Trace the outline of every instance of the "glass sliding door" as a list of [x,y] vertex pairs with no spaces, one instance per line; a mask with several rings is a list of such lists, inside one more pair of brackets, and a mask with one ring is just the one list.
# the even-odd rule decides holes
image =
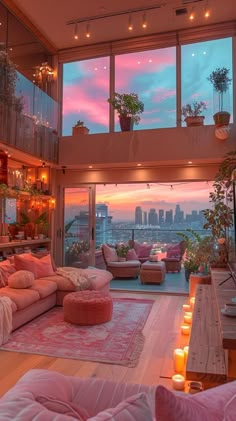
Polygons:
[[94,253],[94,190],[92,186],[77,186],[79,187],[68,188],[64,188],[64,266],[71,266],[79,268],[85,268],[89,266],[94,266],[95,262]]

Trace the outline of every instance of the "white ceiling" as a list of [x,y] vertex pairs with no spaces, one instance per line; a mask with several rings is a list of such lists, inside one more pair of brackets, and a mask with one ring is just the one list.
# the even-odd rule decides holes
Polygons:
[[[207,0],[159,0],[155,2],[154,0],[124,0],[117,3],[111,0],[42,0],[38,1],[26,0],[9,0],[5,3],[11,3],[16,5],[20,10],[30,21],[48,40],[58,50],[74,47],[80,45],[91,44],[127,38],[179,29],[205,25],[206,20],[203,16],[204,10],[207,4]],[[66,24],[70,21],[126,11],[133,9],[146,8],[153,6],[158,8],[146,12],[148,26],[144,31],[141,27],[143,12],[132,13],[132,17],[134,28],[132,32],[127,30],[129,13],[124,15],[115,17],[95,20],[90,22],[91,38],[89,39],[85,38],[86,27],[86,23],[82,23],[78,25],[78,30],[80,34],[79,40],[74,40],[74,25]],[[211,11],[211,15],[206,23],[217,23],[236,19],[236,0],[208,0],[208,4]],[[186,14],[178,16],[176,16],[176,9],[180,9],[186,7],[189,13],[194,6],[196,17],[192,23]]]

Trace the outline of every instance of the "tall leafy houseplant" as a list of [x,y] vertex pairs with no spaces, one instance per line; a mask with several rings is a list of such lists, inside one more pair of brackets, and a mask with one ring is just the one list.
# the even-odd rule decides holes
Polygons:
[[139,124],[140,120],[140,115],[144,110],[144,106],[143,102],[139,99],[138,95],[134,93],[126,93],[120,94],[115,92],[111,98],[108,98],[108,101],[113,107],[117,112],[119,117],[121,130],[126,131],[132,130],[134,124]]
[[15,95],[15,91],[17,78],[17,74],[16,65],[13,63],[8,54],[5,50],[0,50],[0,103],[8,107],[12,107],[15,111],[20,112],[23,110],[24,105],[23,96],[17,97]]
[[210,83],[212,83],[214,90],[216,93],[218,97],[218,109],[219,111],[213,115],[214,120],[216,125],[220,126],[221,125],[228,125],[230,120],[230,114],[229,112],[224,110],[224,97],[229,88],[229,84],[231,83],[231,79],[229,77],[229,72],[230,70],[224,67],[220,68],[218,68],[210,74],[208,78],[207,78]]
[[[202,212],[206,220],[204,227],[206,229],[210,229],[215,242],[222,243],[221,239],[227,239],[228,230],[233,226],[233,212],[231,204],[233,200],[233,188],[232,173],[236,166],[236,151],[231,151],[225,155],[225,158],[220,165],[213,184],[213,191],[209,195],[209,200],[213,207],[203,210]],[[225,248],[227,249],[227,241],[223,242]]]

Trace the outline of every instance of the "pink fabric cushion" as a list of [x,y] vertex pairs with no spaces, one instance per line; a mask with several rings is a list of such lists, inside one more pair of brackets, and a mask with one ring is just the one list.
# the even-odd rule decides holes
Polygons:
[[56,272],[57,268],[57,267],[54,261],[53,257],[50,253],[49,251],[45,250],[46,251],[42,251],[35,253],[31,252],[31,256],[35,257],[39,259],[48,255],[50,255],[52,267],[54,272]]
[[[235,415],[236,411],[236,402],[231,399],[236,396],[236,381],[235,381],[192,395],[186,395],[188,394],[179,395],[175,394],[169,390],[162,386],[158,386],[156,390],[156,421],[188,421],[192,420],[197,421],[222,421],[224,417],[224,412],[227,411],[233,412],[232,405],[233,405]],[[232,419],[228,418],[226,419],[230,421]]]
[[128,250],[126,258],[128,260],[138,260],[138,257],[134,249],[129,249],[131,250]]
[[35,279],[40,278],[51,276],[55,275],[55,272],[53,270],[51,261],[51,257],[49,254],[39,259],[29,254],[24,254],[20,255],[14,255],[15,265],[16,269],[19,270],[27,270],[34,273]]
[[9,276],[8,281],[8,286],[12,288],[26,288],[31,287],[35,278],[34,279],[34,275],[32,272],[25,270],[19,270]]
[[167,257],[180,257],[181,253],[181,249],[180,249],[179,245],[174,245],[176,246],[169,246],[167,249]]
[[15,266],[12,264],[7,260],[0,262],[0,287],[3,287],[7,285],[9,276],[15,272],[16,270]]
[[95,416],[87,419],[93,421],[109,421],[107,420],[116,421],[153,421],[151,410],[148,403],[146,393],[137,393],[139,394],[129,397],[123,401],[114,408],[110,408],[103,411],[99,413]]
[[139,258],[148,257],[149,257],[152,247],[152,245],[141,244],[137,244],[136,247],[136,252]]
[[49,410],[58,413],[73,417],[75,419],[80,420],[78,421],[83,421],[87,420],[89,415],[88,414],[86,410],[79,406],[74,404],[74,403],[56,399],[52,397],[43,395],[41,395],[36,397],[36,401],[40,403]]
[[110,247],[105,244],[101,247],[103,247],[103,251],[105,258],[105,259],[107,263],[112,262],[116,262],[118,261],[118,257],[117,253],[115,249]]

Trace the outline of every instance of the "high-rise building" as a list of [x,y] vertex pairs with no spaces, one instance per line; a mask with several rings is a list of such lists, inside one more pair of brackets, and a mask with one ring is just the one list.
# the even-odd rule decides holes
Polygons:
[[169,224],[173,224],[173,211],[172,209],[168,211],[166,211],[165,216],[165,222]]
[[174,222],[177,223],[182,223],[184,220],[184,213],[185,212],[181,211],[180,206],[181,205],[177,204],[175,209]]
[[138,205],[135,209],[135,225],[142,225],[142,208],[139,206]]
[[158,220],[156,210],[157,209],[151,208],[148,215],[148,225],[156,226],[158,224]]
[[164,224],[164,210],[163,209],[159,209],[159,224],[160,226]]
[[148,225],[147,220],[147,213],[145,210],[143,213],[143,225],[146,225],[144,226]]

